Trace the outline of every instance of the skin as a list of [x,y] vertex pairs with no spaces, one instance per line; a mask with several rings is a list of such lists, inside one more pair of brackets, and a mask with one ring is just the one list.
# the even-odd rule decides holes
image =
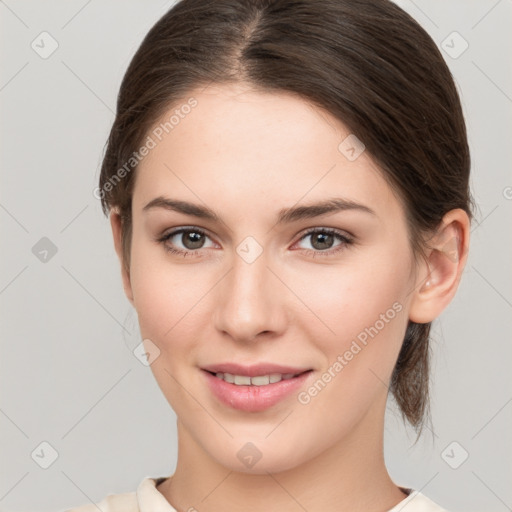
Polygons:
[[[463,210],[448,211],[423,259],[413,259],[403,207],[365,150],[355,161],[349,161],[337,146],[351,132],[333,116],[288,93],[264,93],[241,84],[214,86],[190,92],[199,103],[142,161],[137,171],[132,203],[133,227],[129,269],[125,271],[120,236],[120,218],[114,210],[111,215],[114,242],[121,262],[124,291],[137,312],[143,339],[149,339],[161,352],[150,366],[159,385],[178,418],[178,460],[174,474],[157,488],[177,510],[229,511],[386,511],[406,497],[386,471],[383,454],[384,416],[389,383],[409,319],[426,323],[436,318],[454,297],[465,262],[469,240],[469,219]],[[402,308],[307,405],[299,402],[296,393],[263,412],[244,413],[222,404],[208,391],[200,366],[232,360],[242,363],[271,362],[313,369],[303,390],[308,390],[365,329],[372,325],[397,302]],[[280,225],[275,223],[280,209],[317,202],[337,196],[370,207],[375,214],[357,210],[340,211]],[[222,221],[203,219],[163,208],[142,209],[158,195],[210,207]],[[206,230],[203,247],[185,256],[166,252],[165,245],[187,250],[191,240],[180,234],[163,243],[156,239],[181,226]],[[303,234],[309,228],[333,228],[353,238],[353,244],[345,244],[335,237],[323,251],[312,236]],[[237,247],[250,235],[264,250],[250,265],[237,252]],[[251,469],[243,465],[236,454],[248,441],[254,444],[263,456]],[[161,118],[168,119],[175,106]]]

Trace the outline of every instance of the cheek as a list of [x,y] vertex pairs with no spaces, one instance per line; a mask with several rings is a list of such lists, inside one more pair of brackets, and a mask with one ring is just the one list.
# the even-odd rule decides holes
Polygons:
[[[343,343],[376,324],[383,332],[381,318],[383,314],[387,333],[391,324],[402,323],[402,316],[396,314],[398,309],[405,310],[407,296],[409,292],[409,267],[407,261],[397,259],[394,251],[390,251],[387,255],[383,254],[370,258],[366,262],[353,260],[352,264],[327,267],[301,273],[302,277],[295,276],[295,282],[300,282],[298,294],[311,309],[324,326],[323,330],[328,335],[324,338],[331,343],[333,337]],[[400,318],[400,322],[394,322],[395,318]]]
[[212,286],[195,271],[191,271],[190,266],[170,264],[164,251],[158,251],[141,243],[133,245],[132,256],[131,285],[142,338],[151,340],[159,349],[159,356],[151,363],[151,370],[157,383],[171,406],[182,419],[191,414],[201,415],[201,410],[195,410],[197,404],[193,403],[182,385],[189,377],[187,373],[190,367],[187,363],[204,336],[205,323],[210,317],[205,310],[207,293]]
[[171,345],[175,348],[175,341],[183,338],[177,335],[184,332],[192,334],[201,327],[197,322],[198,314],[204,306],[202,302],[209,289],[207,276],[202,277],[200,270],[191,271],[189,265],[171,265],[165,252],[141,243],[133,246],[132,254],[131,283],[135,307],[137,311],[142,336],[152,339],[159,345],[161,350],[168,350]]
[[[386,391],[403,339],[408,320],[408,295],[410,291],[410,267],[412,260],[404,259],[406,245],[403,250],[396,247],[389,247],[365,261],[354,259],[351,265],[324,268],[321,277],[317,272],[303,280],[303,296],[308,298],[306,302],[323,324],[317,321],[301,324],[301,329],[310,331],[310,338],[323,355],[324,366],[320,373],[329,381],[322,399],[315,399],[314,408],[319,408],[319,414],[328,414],[329,404],[338,403],[340,414],[346,414],[347,410],[363,412],[378,394]],[[317,390],[311,389],[311,396],[306,389],[305,401],[316,396]],[[320,382],[318,390],[324,390]],[[326,333],[318,337],[319,332]]]
[[[377,399],[385,401],[390,378],[399,352],[407,323],[406,306],[404,302],[407,286],[406,272],[395,273],[375,271],[358,272],[354,269],[342,277],[338,269],[325,282],[329,284],[322,286],[311,279],[308,305],[335,334],[322,327],[307,327],[305,323],[301,324],[301,330],[309,330],[309,339],[314,340],[317,350],[322,353],[324,363],[318,372],[318,377],[309,388],[303,389],[299,399],[306,421],[313,418],[331,418],[331,426],[326,425],[324,434],[326,438],[339,436],[341,432],[349,432],[371,407]],[[324,336],[318,336],[318,332],[324,332]]]

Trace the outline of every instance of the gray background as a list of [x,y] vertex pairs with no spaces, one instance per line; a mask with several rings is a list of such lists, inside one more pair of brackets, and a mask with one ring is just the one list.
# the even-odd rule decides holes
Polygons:
[[[0,1],[1,31],[1,174],[0,217],[1,239],[0,302],[1,311],[0,422],[1,431],[0,504],[1,511],[55,511],[102,499],[106,494],[134,491],[143,477],[171,475],[176,461],[175,417],[149,371],[131,352],[140,343],[135,314],[123,293],[109,226],[94,195],[105,140],[114,117],[115,100],[122,75],[146,32],[174,2],[170,1],[59,0],[43,1]],[[432,405],[434,429],[413,446],[414,434],[402,425],[391,401],[385,431],[385,456],[394,482],[418,489],[453,512],[512,510],[512,403],[511,364],[512,252],[510,231],[512,203],[511,144],[512,77],[510,61],[512,0],[446,1],[400,0],[400,5],[419,21],[441,48],[458,84],[468,124],[473,163],[472,187],[480,209],[473,226],[470,258],[457,296],[434,326]],[[31,46],[33,40],[43,52],[40,33],[47,30],[60,46],[45,60]],[[452,32],[457,31],[470,46],[460,55],[464,42]],[[44,41],[45,52],[51,48],[49,38]]]

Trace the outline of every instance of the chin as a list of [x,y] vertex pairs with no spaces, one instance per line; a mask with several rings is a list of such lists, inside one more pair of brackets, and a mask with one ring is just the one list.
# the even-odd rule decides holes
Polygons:
[[229,444],[216,444],[213,450],[207,450],[211,458],[227,469],[234,472],[256,475],[265,475],[269,473],[280,473],[294,468],[307,461],[307,454],[297,450],[297,443],[293,442],[285,445],[281,442],[275,444],[268,439],[258,439],[247,436],[230,439]]
[[300,465],[300,460],[294,460],[291,461],[284,456],[279,456],[279,454],[274,454],[270,457],[264,457],[264,456],[251,467],[245,465],[237,458],[219,461],[218,462],[231,471],[241,473],[253,475],[261,475],[276,474],[290,470]]

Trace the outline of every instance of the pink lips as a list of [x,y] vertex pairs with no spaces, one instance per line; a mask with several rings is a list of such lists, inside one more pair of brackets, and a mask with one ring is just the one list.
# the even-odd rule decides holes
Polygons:
[[[208,386],[216,398],[224,404],[238,410],[249,412],[259,412],[268,409],[301,388],[312,372],[308,369],[268,364],[261,364],[250,366],[243,366],[232,363],[227,363],[204,367],[202,371],[207,381]],[[261,375],[268,375],[273,373],[288,374],[294,374],[294,377],[278,382],[260,386],[252,385],[238,385],[227,382],[215,376],[215,373],[229,373],[235,375],[241,375],[253,377]]]

